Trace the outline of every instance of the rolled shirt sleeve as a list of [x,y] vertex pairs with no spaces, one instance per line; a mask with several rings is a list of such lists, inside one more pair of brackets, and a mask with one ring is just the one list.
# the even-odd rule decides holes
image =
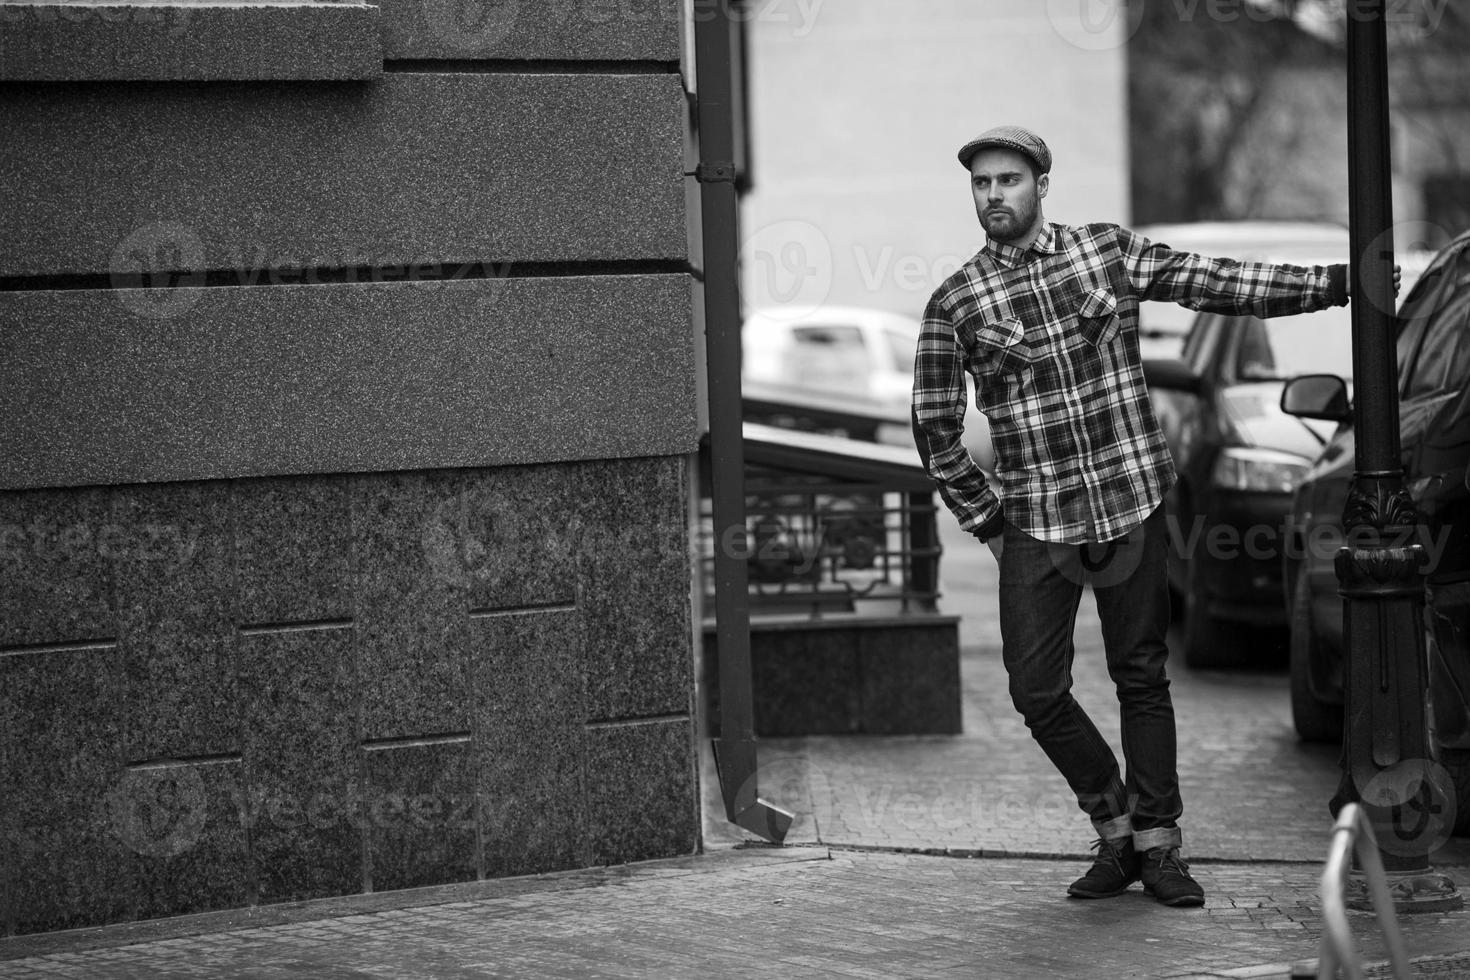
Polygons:
[[1134,232],[1119,227],[1118,240],[1127,261],[1128,275],[1141,300],[1173,301],[1191,309],[1233,315],[1252,315],[1263,318],[1311,312],[1347,303],[1346,266],[1302,266],[1241,261],[1229,258],[1214,258],[1170,249],[1167,245],[1150,241]]

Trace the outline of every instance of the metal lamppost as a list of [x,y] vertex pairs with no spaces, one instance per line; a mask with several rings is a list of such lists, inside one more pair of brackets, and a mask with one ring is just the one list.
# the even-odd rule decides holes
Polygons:
[[[1344,604],[1346,658],[1343,774],[1334,806],[1359,801],[1371,821],[1398,911],[1442,911],[1461,907],[1461,898],[1452,880],[1431,870],[1428,853],[1445,821],[1446,788],[1440,781],[1427,726],[1427,661],[1424,633],[1424,548],[1415,540],[1416,511],[1402,474],[1392,312],[1394,304],[1388,121],[1387,42],[1383,0],[1360,0],[1347,6],[1349,176],[1355,451],[1355,471],[1343,518],[1347,544],[1336,554],[1335,565]],[[1367,884],[1357,872],[1349,882],[1351,905],[1368,907]]]

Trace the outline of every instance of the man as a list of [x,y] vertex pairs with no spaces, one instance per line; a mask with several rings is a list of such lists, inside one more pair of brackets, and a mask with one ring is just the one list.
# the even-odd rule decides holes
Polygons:
[[[1201,906],[1204,892],[1182,860],[1175,724],[1165,667],[1169,617],[1163,499],[1176,480],[1173,463],[1149,403],[1138,352],[1137,311],[1141,300],[1170,300],[1201,310],[1261,316],[1289,315],[1347,303],[1347,266],[1302,268],[1237,262],[1177,252],[1110,223],[1075,227],[1045,222],[1040,204],[1048,192],[1052,155],[1041,138],[1021,127],[1002,126],[983,133],[959,150],[987,242],[977,254],[935,291],[926,308],[917,354],[913,400],[914,435],[928,472],[962,527],[989,545],[999,561],[1000,629],[1012,700],[1042,749],[1065,777],[1098,834],[1096,860],[1068,892],[1078,898],[1109,898],[1141,879],[1147,892],[1169,906]],[[1120,703],[1125,777],[1107,743],[1071,694],[1074,624],[1085,581],[1094,588],[1109,672]],[[968,372],[992,430],[998,490],[990,485],[961,443]]]

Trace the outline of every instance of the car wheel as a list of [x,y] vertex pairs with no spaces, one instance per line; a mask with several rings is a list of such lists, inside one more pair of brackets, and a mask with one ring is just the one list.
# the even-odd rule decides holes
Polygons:
[[1222,622],[1208,613],[1208,603],[1198,569],[1198,561],[1188,561],[1186,572],[1186,582],[1182,599],[1183,610],[1181,627],[1184,661],[1190,668],[1212,668],[1226,665],[1233,659]]
[[1311,675],[1318,642],[1311,616],[1310,593],[1305,570],[1298,575],[1294,590],[1291,611],[1289,648],[1291,705],[1294,726],[1300,739],[1309,742],[1340,742],[1343,734],[1343,712],[1341,706],[1323,701],[1314,694]]
[[1453,833],[1460,836],[1470,836],[1470,750],[1460,749],[1442,749],[1440,762],[1448,772],[1454,784],[1457,804],[1456,815]]

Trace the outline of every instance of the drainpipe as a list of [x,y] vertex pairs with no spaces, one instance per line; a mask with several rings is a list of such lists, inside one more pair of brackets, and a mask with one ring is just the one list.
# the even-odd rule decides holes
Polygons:
[[[1370,820],[1398,912],[1445,911],[1462,906],[1454,881],[1431,870],[1428,851],[1444,842],[1454,798],[1444,770],[1436,765],[1426,719],[1427,664],[1424,627],[1424,548],[1416,541],[1417,510],[1404,481],[1400,446],[1395,339],[1393,329],[1392,247],[1386,30],[1383,0],[1361,0],[1347,9],[1351,305],[1354,381],[1355,472],[1342,519],[1349,544],[1335,555],[1335,567],[1343,597],[1346,668],[1343,773],[1334,808],[1357,800]],[[1371,908],[1368,884],[1360,869],[1349,878],[1349,905]]]
[[728,820],[774,844],[783,842],[794,815],[760,798],[752,699],[741,389],[741,324],[738,279],[738,206],[734,144],[733,39],[728,0],[693,0],[697,127],[700,160],[696,169],[702,221],[714,551],[716,634],[719,669],[720,734],[712,746]]

